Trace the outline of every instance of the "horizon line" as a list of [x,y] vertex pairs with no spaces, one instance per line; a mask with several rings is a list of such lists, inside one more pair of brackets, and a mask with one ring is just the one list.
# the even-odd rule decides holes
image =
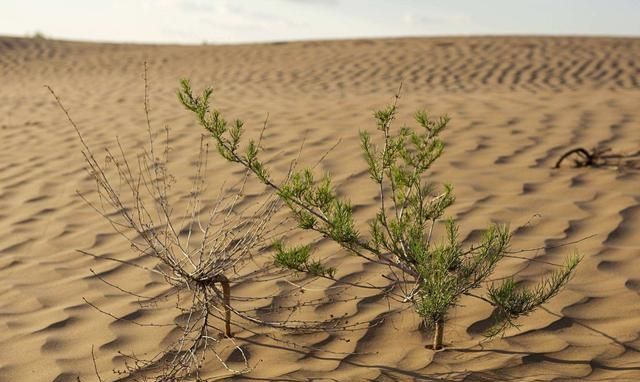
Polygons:
[[449,34],[429,34],[385,35],[367,35],[348,37],[341,36],[321,38],[294,38],[287,40],[276,39],[270,40],[239,41],[235,42],[206,40],[199,43],[193,42],[163,41],[109,40],[93,39],[81,39],[51,36],[37,30],[34,34],[13,35],[9,34],[0,34],[0,39],[8,38],[17,39],[40,39],[50,41],[76,43],[101,44],[128,45],[156,45],[179,46],[203,46],[207,45],[218,46],[249,45],[261,45],[309,42],[333,42],[367,40],[421,39],[446,39],[469,38],[581,38],[604,39],[640,39],[640,35],[618,34],[599,34],[569,33],[565,34],[543,33],[506,33],[484,34],[471,33]]

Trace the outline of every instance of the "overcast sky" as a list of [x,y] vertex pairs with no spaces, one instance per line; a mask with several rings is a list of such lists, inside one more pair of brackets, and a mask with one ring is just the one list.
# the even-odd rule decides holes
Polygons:
[[174,43],[219,43],[369,37],[498,34],[612,35],[629,36],[640,36],[640,0],[352,0],[0,0],[0,35],[25,36],[39,32],[50,38],[101,41],[112,41]]

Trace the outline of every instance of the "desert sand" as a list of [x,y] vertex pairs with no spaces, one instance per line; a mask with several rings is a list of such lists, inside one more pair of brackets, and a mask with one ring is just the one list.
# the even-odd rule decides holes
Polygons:
[[[368,321],[387,314],[383,324],[339,335],[318,334],[285,338],[318,350],[274,345],[264,334],[236,333],[255,370],[237,380],[408,381],[412,380],[519,381],[640,381],[640,175],[639,171],[596,168],[552,168],[557,158],[569,148],[604,144],[622,153],[640,148],[640,38],[498,37],[422,38],[230,45],[176,46],[83,43],[0,37],[0,382],[96,380],[91,359],[92,344],[103,380],[118,378],[111,372],[122,360],[117,351],[143,353],[160,349],[172,333],[165,327],[142,328],[100,313],[84,302],[83,297],[119,317],[171,324],[180,314],[169,306],[157,309],[140,307],[135,298],[105,284],[94,274],[141,295],[152,296],[167,290],[161,280],[130,267],[81,255],[78,249],[153,266],[153,258],[137,258],[122,238],[75,193],[93,190],[92,178],[85,172],[78,139],[44,85],[50,85],[62,99],[96,153],[118,138],[134,151],[145,143],[143,61],[149,64],[151,122],[155,128],[171,127],[172,171],[179,176],[191,174],[202,131],[174,95],[180,78],[189,77],[197,88],[213,85],[215,103],[227,116],[243,118],[249,131],[259,130],[267,112],[270,121],[265,138],[265,156],[274,172],[284,173],[304,137],[303,162],[312,164],[339,139],[343,139],[318,168],[332,174],[341,194],[350,196],[362,224],[377,211],[375,198],[359,149],[358,130],[375,130],[372,111],[391,102],[401,81],[400,117],[395,127],[412,123],[412,112],[423,107],[435,115],[448,114],[453,121],[444,136],[448,148],[433,170],[433,180],[453,183],[458,200],[449,212],[460,221],[462,237],[472,240],[491,222],[508,222],[515,232],[512,249],[549,248],[523,252],[523,256],[556,263],[576,250],[585,257],[567,288],[542,309],[520,321],[520,330],[510,329],[505,336],[478,346],[491,309],[470,299],[461,301],[464,308],[453,310],[445,339],[448,350],[436,353],[425,347],[430,338],[411,309],[401,311],[381,296],[358,290],[345,290],[344,300],[301,312],[303,318],[345,314],[356,321]],[[337,279],[379,279],[375,269],[321,241],[316,255],[338,268]],[[543,263],[509,259],[500,266],[497,276],[515,272],[524,281],[548,274],[552,269]],[[212,191],[243,173],[211,152],[209,160],[209,186]],[[233,287],[232,294],[279,295],[293,286],[282,280],[271,283],[244,282]],[[312,283],[302,300],[327,295],[327,281]],[[212,359],[205,371],[214,377],[225,371]],[[176,183],[174,192],[189,192],[189,182]],[[296,243],[298,232],[288,238]]]

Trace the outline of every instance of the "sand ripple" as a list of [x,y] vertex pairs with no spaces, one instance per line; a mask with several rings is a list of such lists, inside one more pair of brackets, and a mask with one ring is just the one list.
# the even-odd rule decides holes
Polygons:
[[[42,85],[49,84],[60,94],[96,151],[112,143],[116,135],[132,149],[144,142],[142,61],[150,63],[152,118],[155,126],[171,126],[175,173],[188,174],[196,155],[200,131],[174,98],[178,79],[187,75],[197,84],[215,84],[218,105],[229,115],[245,118],[248,128],[260,126],[268,111],[272,123],[266,134],[266,154],[275,172],[285,173],[302,137],[307,136],[303,159],[311,164],[341,136],[344,142],[321,164],[351,197],[359,216],[372,216],[376,207],[358,149],[357,130],[372,127],[371,111],[389,101],[402,80],[401,123],[410,123],[411,112],[419,108],[452,115],[452,128],[446,133],[447,153],[434,169],[434,180],[454,183],[458,200],[452,212],[461,220],[463,237],[473,240],[490,221],[510,222],[515,231],[514,248],[554,247],[592,235],[596,235],[575,245],[526,253],[546,261],[558,261],[576,247],[586,257],[568,288],[544,309],[523,320],[522,330],[476,348],[490,311],[485,307],[464,299],[465,309],[453,312],[447,338],[453,350],[436,354],[423,347],[428,340],[411,311],[393,311],[381,325],[340,336],[326,334],[297,337],[295,341],[322,349],[316,352],[279,350],[266,336],[240,332],[247,354],[258,364],[251,376],[268,380],[310,380],[314,378],[392,381],[446,379],[471,381],[640,380],[640,267],[638,229],[640,222],[640,173],[597,169],[551,170],[555,160],[567,147],[607,144],[621,151],[639,147],[640,39],[519,37],[515,38],[456,38],[372,40],[224,46],[163,46],[96,44],[9,38],[0,38],[0,256],[0,381],[74,381],[77,375],[91,381],[90,349],[95,344],[99,367],[106,377],[120,360],[117,351],[151,352],[176,335],[166,328],[141,329],[100,314],[82,302],[82,296],[121,317],[167,323],[180,318],[175,309],[142,309],[135,300],[102,283],[90,270],[137,293],[156,295],[164,291],[162,282],[133,269],[84,257],[74,250],[82,249],[123,259],[134,259],[128,247],[74,192],[91,190],[92,182],[84,171],[78,141]],[[343,315],[353,320],[377,320],[389,310],[384,297],[350,289],[335,303],[321,305],[300,315]],[[339,268],[338,278],[379,280],[380,270],[339,253],[329,243],[321,243],[318,253]],[[243,282],[233,288],[237,295],[273,295],[280,305],[296,304],[297,299],[284,296],[292,285]],[[499,275],[517,271],[525,279],[547,274],[548,267],[508,260],[499,270]],[[212,157],[210,190],[217,189],[224,179],[241,172]],[[306,293],[303,298],[333,298],[326,282],[318,284],[319,291]],[[272,314],[266,300],[260,314]],[[141,258],[135,260],[151,266],[151,259]],[[238,354],[227,354],[232,363]],[[184,183],[176,191],[187,191]]]

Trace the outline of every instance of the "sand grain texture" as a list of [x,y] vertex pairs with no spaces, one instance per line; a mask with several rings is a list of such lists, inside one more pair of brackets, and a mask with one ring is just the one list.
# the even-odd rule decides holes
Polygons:
[[[463,237],[474,239],[489,222],[511,222],[514,249],[559,245],[595,235],[571,246],[525,253],[541,260],[558,262],[576,247],[585,257],[572,283],[545,308],[521,321],[521,331],[509,330],[505,337],[475,348],[491,311],[485,306],[463,299],[464,308],[454,311],[445,337],[452,350],[435,354],[423,346],[429,342],[411,311],[390,315],[382,325],[342,336],[316,335],[293,339],[338,353],[289,351],[249,343],[246,348],[257,368],[242,379],[274,380],[407,381],[411,380],[520,381],[636,381],[640,379],[640,173],[602,169],[550,169],[567,148],[605,144],[619,151],[637,150],[640,145],[640,39],[602,38],[475,38],[394,39],[225,46],[160,46],[81,43],[0,37],[0,308],[0,381],[12,382],[93,380],[90,349],[95,344],[99,368],[106,380],[113,380],[110,370],[121,361],[116,351],[156,351],[170,335],[166,328],[138,328],[101,314],[84,303],[82,296],[119,316],[157,322],[172,322],[178,315],[174,309],[144,310],[130,297],[104,284],[88,270],[135,292],[153,296],[165,290],[161,281],[118,264],[96,261],[76,253],[77,248],[153,266],[152,258],[135,259],[128,247],[74,192],[92,190],[91,178],[85,173],[78,140],[43,84],[51,85],[62,98],[92,146],[98,149],[112,143],[116,135],[129,147],[138,148],[145,143],[143,62],[148,60],[153,126],[170,125],[175,174],[191,173],[201,131],[174,97],[179,78],[190,77],[196,86],[214,84],[217,105],[229,116],[244,118],[249,129],[259,129],[267,112],[271,122],[265,138],[266,156],[272,169],[283,174],[305,135],[304,161],[311,164],[341,137],[342,142],[319,167],[332,173],[341,193],[351,196],[359,218],[371,217],[377,208],[356,138],[359,129],[374,129],[372,110],[389,103],[401,80],[403,84],[399,124],[410,124],[412,112],[420,108],[452,116],[445,154],[434,168],[433,180],[454,183],[458,200],[451,212],[460,220]],[[345,295],[360,298],[317,308],[316,315],[346,314],[357,320],[371,320],[387,312],[386,299],[351,289]],[[338,267],[338,278],[377,278],[376,270],[322,243],[317,254]],[[548,273],[546,265],[507,260],[497,275],[517,271],[525,281]],[[211,154],[210,189],[242,172]],[[282,282],[268,286],[246,283],[234,286],[234,293],[249,294],[280,293],[291,286]],[[256,342],[262,338],[241,332],[238,336]],[[179,183],[175,192],[188,192],[189,184]],[[212,361],[210,374],[220,372]]]

